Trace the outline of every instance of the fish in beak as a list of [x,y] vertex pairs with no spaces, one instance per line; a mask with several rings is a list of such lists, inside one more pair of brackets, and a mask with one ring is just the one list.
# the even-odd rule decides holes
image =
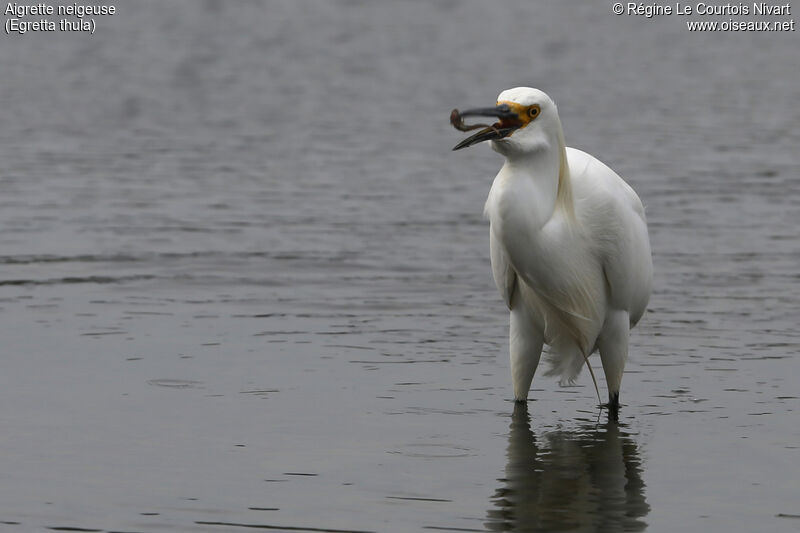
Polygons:
[[[479,128],[484,128],[456,145],[452,150],[458,150],[488,140],[498,140],[508,136],[524,124],[515,111],[508,104],[500,104],[494,107],[471,109],[461,112],[457,108],[452,111],[450,119],[452,126],[461,131],[469,131]],[[463,118],[468,116],[489,116],[498,117],[499,121],[491,125],[483,124],[466,125]]]

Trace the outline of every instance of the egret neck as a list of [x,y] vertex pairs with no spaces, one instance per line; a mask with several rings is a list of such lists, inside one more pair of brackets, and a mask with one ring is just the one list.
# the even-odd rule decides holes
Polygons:
[[505,234],[514,234],[518,231],[540,231],[555,214],[559,183],[560,151],[543,147],[534,153],[507,155],[505,162],[493,183],[486,203],[485,212],[498,236]]

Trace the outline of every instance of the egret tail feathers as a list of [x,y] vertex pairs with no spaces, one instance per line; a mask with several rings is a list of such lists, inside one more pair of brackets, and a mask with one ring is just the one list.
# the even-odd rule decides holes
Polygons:
[[545,376],[551,377],[557,376],[561,385],[570,385],[574,383],[579,375],[585,363],[589,363],[581,350],[575,348],[564,351],[551,347],[546,356],[546,361],[550,368],[545,372]]

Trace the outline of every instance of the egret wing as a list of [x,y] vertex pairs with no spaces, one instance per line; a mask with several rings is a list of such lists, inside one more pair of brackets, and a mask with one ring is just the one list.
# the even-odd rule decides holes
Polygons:
[[497,287],[500,292],[502,297],[509,309],[511,309],[511,303],[517,281],[517,275],[510,263],[504,249],[498,240],[490,229],[490,253],[493,277]]

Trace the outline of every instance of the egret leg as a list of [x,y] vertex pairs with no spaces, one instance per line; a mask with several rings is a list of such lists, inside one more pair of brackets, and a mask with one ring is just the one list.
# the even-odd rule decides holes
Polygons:
[[628,354],[628,346],[630,323],[628,311],[615,310],[608,313],[600,335],[598,339],[598,345],[609,394],[609,402],[607,406],[611,414],[615,417],[619,408],[619,396],[622,377]]
[[517,291],[512,300],[512,310],[510,314],[510,331],[509,335],[510,353],[510,362],[514,397],[517,402],[526,402],[533,378],[540,359],[543,345],[543,334],[537,326],[533,318],[527,311]]

